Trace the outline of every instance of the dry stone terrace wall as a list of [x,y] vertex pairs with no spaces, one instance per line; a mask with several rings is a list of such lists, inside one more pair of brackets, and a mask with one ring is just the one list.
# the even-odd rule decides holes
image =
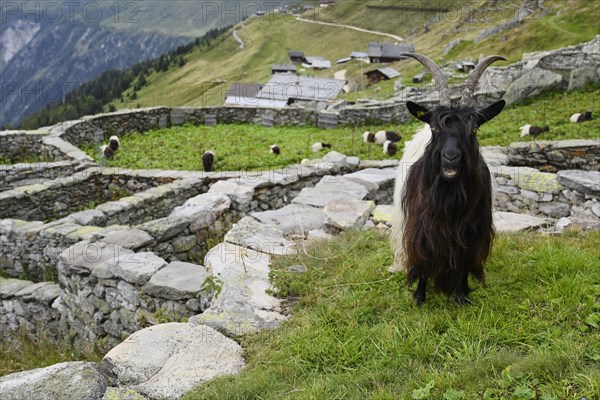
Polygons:
[[37,130],[35,131],[0,131],[0,157],[12,160],[18,160],[24,157],[36,156],[43,159],[53,161],[65,160],[69,157],[60,149],[45,143],[44,140],[48,135],[48,131],[44,130]]
[[592,171],[600,171],[600,140],[567,140],[563,141],[548,141],[526,142],[513,143],[508,148],[508,159],[509,165],[533,167],[545,172],[556,172],[561,170],[576,169],[580,169]]
[[38,163],[23,163],[7,165],[0,165],[0,191],[12,189],[16,187],[39,183],[44,183],[59,178],[70,176],[87,167],[72,161],[56,161],[58,162]]
[[0,193],[0,200],[3,206],[0,212],[0,218],[14,218],[28,220],[49,220],[63,217],[79,210],[87,208],[91,204],[98,204],[136,192],[168,182],[174,179],[154,179],[139,175],[133,172],[105,169],[89,168],[82,172],[70,176],[49,181],[20,187]]

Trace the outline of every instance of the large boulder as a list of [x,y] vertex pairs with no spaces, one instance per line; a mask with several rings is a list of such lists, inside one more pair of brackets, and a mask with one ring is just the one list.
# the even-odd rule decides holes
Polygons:
[[523,100],[529,97],[536,96],[547,90],[560,88],[563,81],[563,76],[548,70],[537,68],[531,70],[526,72],[509,86],[505,94],[504,98],[509,105]]
[[115,376],[117,385],[121,387],[130,388],[151,399],[177,399],[196,385],[219,376],[238,373],[245,365],[241,346],[232,340],[227,338],[212,328],[205,325],[193,326],[187,323],[166,323],[147,328],[134,333],[122,343],[111,350],[103,359],[101,365],[108,371]]
[[98,364],[90,362],[64,362],[47,367],[11,374],[0,378],[0,399],[5,400],[95,400],[101,399],[107,388],[107,380]]

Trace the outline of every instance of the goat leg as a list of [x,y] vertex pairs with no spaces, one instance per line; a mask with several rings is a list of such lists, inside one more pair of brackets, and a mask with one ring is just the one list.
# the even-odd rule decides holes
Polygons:
[[425,303],[426,297],[426,289],[427,277],[420,275],[418,281],[417,288],[413,294],[413,298],[415,299],[417,306],[421,306]]
[[468,277],[469,273],[468,271],[463,274],[461,281],[458,286],[456,290],[456,295],[455,300],[458,304],[463,305],[468,304],[471,302],[468,296],[470,290],[468,284]]

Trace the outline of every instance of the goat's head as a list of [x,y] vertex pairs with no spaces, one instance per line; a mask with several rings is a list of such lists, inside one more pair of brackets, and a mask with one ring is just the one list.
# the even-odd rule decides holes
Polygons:
[[414,58],[425,66],[431,73],[435,81],[440,97],[440,104],[432,110],[410,101],[407,104],[408,110],[418,119],[429,124],[432,131],[432,138],[426,154],[433,174],[440,174],[443,180],[450,181],[458,179],[462,170],[471,168],[479,163],[479,149],[476,134],[479,127],[492,119],[500,113],[505,105],[505,101],[501,100],[483,109],[479,110],[472,106],[473,93],[479,79],[487,67],[497,60],[506,60],[500,56],[490,56],[481,61],[470,74],[465,86],[459,108],[452,108],[447,80],[443,73],[437,64],[427,57],[416,53],[406,53],[402,55]]

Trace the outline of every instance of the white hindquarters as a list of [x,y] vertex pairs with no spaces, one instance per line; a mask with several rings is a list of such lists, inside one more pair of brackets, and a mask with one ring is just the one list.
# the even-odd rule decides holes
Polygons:
[[401,271],[406,270],[404,253],[403,248],[403,227],[404,215],[402,211],[401,202],[402,192],[408,173],[410,166],[418,160],[424,153],[426,147],[431,139],[431,127],[427,124],[417,132],[410,141],[405,144],[404,152],[399,164],[395,185],[393,202],[394,202],[390,242],[392,250],[394,254],[394,264],[390,270],[393,271]]

